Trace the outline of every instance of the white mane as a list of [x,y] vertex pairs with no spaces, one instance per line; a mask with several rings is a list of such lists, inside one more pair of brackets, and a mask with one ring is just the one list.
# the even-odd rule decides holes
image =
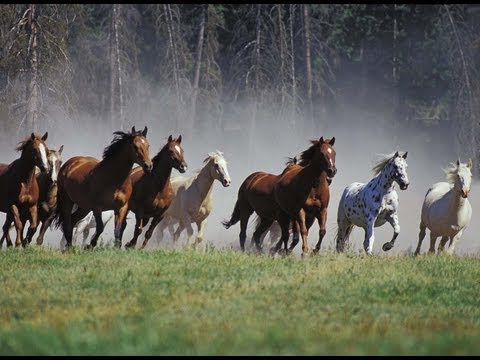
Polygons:
[[372,171],[374,175],[375,176],[381,172],[389,161],[395,156],[395,152],[391,152],[393,153],[380,155],[380,158],[374,166],[373,165]]

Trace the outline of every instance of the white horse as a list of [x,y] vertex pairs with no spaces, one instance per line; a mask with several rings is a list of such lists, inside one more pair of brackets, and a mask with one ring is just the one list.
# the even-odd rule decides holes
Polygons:
[[450,239],[449,247],[447,253],[452,255],[455,245],[461,237],[465,229],[469,224],[471,219],[472,209],[468,199],[467,198],[471,188],[472,176],[471,170],[472,166],[472,161],[470,158],[468,164],[461,163],[458,159],[456,164],[452,164],[445,170],[448,182],[438,182],[431,186],[426,193],[422,208],[420,226],[419,239],[415,254],[418,255],[424,238],[426,234],[426,228],[430,229],[430,244],[429,253],[435,253],[435,245],[437,237],[441,236],[442,238],[438,248],[439,252],[444,250],[445,243]]
[[384,244],[382,248],[385,252],[391,249],[400,231],[400,227],[397,214],[398,204],[398,195],[394,187],[394,182],[398,183],[401,190],[407,190],[409,183],[407,173],[406,152],[401,156],[398,151],[394,154],[384,156],[372,169],[375,177],[365,184],[356,182],[349,185],[345,188],[339,203],[337,218],[338,227],[336,237],[336,247],[338,252],[343,252],[347,241],[354,226],[362,227],[365,232],[363,247],[368,256],[372,254],[374,239],[374,227],[379,227],[388,221],[393,228],[394,232],[392,240]]
[[[231,180],[223,153],[217,150],[216,152],[211,152],[205,160],[203,168],[196,174],[188,178],[181,176],[176,176],[171,178],[171,183],[175,196],[170,206],[166,211],[162,220],[159,225],[159,242],[162,242],[164,229],[168,227],[175,243],[185,228],[186,228],[188,236],[187,245],[191,244],[191,239],[193,235],[192,223],[196,223],[198,231],[195,243],[196,245],[202,242],[207,219],[212,209],[212,190],[214,181],[217,180],[225,187],[230,186]],[[178,223],[177,229],[173,233],[173,224]]]
[[[73,244],[78,242],[79,233],[83,235],[82,244],[82,248],[86,246],[86,241],[89,235],[91,229],[96,229],[96,223],[95,218],[91,210],[84,218],[77,222],[74,228],[72,239]],[[102,222],[106,228],[107,223],[114,218],[114,211],[112,210],[102,211]],[[66,243],[66,239],[63,234],[60,244],[62,249],[65,248]]]

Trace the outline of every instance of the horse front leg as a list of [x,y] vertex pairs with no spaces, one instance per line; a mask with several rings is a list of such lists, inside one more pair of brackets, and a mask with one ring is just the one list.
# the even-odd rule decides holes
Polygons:
[[397,214],[395,213],[394,215],[388,216],[386,220],[390,223],[394,231],[393,237],[392,238],[390,242],[388,242],[384,243],[382,247],[383,251],[388,251],[393,248],[395,241],[398,236],[400,231],[400,227]]
[[124,221],[126,222],[126,219],[128,211],[128,202],[126,202],[123,206],[116,210],[115,209],[114,230],[114,235],[115,239],[114,242],[114,246],[118,248],[121,248],[122,242],[123,232],[126,226],[126,223],[124,225]]
[[319,239],[313,251],[313,254],[317,254],[319,252],[323,239],[326,234],[327,211],[327,208],[322,208],[319,213],[317,219],[319,226]]
[[10,209],[13,219],[16,231],[16,236],[15,247],[19,247],[23,245],[25,248],[25,245],[22,238],[23,238],[23,223],[21,219],[18,207],[16,205],[12,205]]
[[42,223],[39,234],[36,240],[36,244],[38,245],[42,245],[43,243],[45,234],[48,228],[52,222],[55,214],[55,212],[51,210],[47,218]]
[[135,224],[134,233],[132,238],[129,242],[125,244],[125,248],[133,248],[136,246],[138,238],[142,231],[143,227],[143,212],[139,211],[135,214],[136,223]]
[[14,219],[13,220],[13,216],[14,215],[9,212],[7,212],[6,217],[6,219],[2,229],[3,229],[3,233],[2,237],[0,241],[0,247],[2,246],[4,238],[5,240],[6,238],[6,246],[8,247],[12,247],[13,245],[10,235],[9,231],[10,231],[11,224]]
[[141,248],[143,249],[145,247],[152,235],[154,230],[158,224],[162,221],[163,217],[163,213],[162,215],[160,215],[153,217],[150,225],[146,233],[145,234],[145,238]]
[[29,207],[28,212],[29,210],[29,216],[30,224],[27,233],[26,238],[22,241],[24,248],[28,243],[29,245],[36,231],[38,224],[38,209],[36,204],[34,205]]
[[301,237],[302,235],[302,255],[301,253],[302,259],[308,252],[308,231],[305,222],[305,211],[302,207],[299,212],[298,214],[297,221],[299,222]]
[[205,228],[207,223],[207,218],[204,218],[203,220],[196,222],[197,228],[197,236],[195,242],[195,246],[199,244],[203,243],[204,233]]
[[365,238],[363,244],[364,249],[367,255],[372,255],[374,240],[374,227],[375,219],[368,221],[365,230]]

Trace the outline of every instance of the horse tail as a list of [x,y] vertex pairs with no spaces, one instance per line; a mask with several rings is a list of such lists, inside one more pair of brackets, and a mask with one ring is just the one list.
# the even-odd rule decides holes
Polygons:
[[345,226],[340,226],[338,227],[334,237],[334,242],[336,245],[337,252],[343,252],[345,249],[345,245],[348,244],[348,241],[354,226],[353,224],[349,224]]
[[227,220],[222,221],[223,226],[227,229],[231,227],[233,225],[237,223],[240,219],[240,199],[237,199],[237,200],[234,207],[230,220],[227,221]]
[[65,195],[62,187],[57,182],[57,193],[56,206],[54,210],[53,215],[52,221],[50,226],[54,229],[59,229],[63,222],[64,222],[62,209],[63,207],[63,200]]

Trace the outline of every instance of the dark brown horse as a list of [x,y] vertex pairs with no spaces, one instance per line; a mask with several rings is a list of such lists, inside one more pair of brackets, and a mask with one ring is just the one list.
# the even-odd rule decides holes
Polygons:
[[[306,150],[301,153],[299,164],[294,164],[287,167],[274,186],[274,197],[277,204],[282,209],[277,220],[282,230],[282,235],[273,251],[278,251],[283,243],[286,250],[289,236],[289,231],[290,221],[295,221],[296,228],[302,237],[302,256],[307,254],[308,250],[308,230],[305,223],[305,206],[312,189],[319,180],[321,174],[325,169],[327,177],[332,177],[336,174],[335,157],[336,153],[333,147],[336,138],[326,139],[326,140],[322,137],[318,140],[311,140],[312,145]],[[328,192],[328,185],[324,190]]]
[[[134,125],[130,133],[121,131],[114,132],[115,136],[110,145],[104,149],[102,160],[87,156],[76,156],[71,158],[63,164],[58,175],[57,204],[54,222],[57,227],[61,224],[66,240],[66,248],[72,247],[72,240],[73,226],[92,210],[96,221],[96,231],[91,240],[89,248],[95,247],[99,236],[103,231],[102,211],[115,210],[115,247],[121,247],[121,233],[122,225],[128,211],[128,204],[132,191],[132,183],[129,175],[134,163],[139,164],[148,174],[152,169],[152,162],[149,153],[149,144],[146,138],[147,127],[142,131],[136,131]],[[74,203],[79,207],[72,215],[72,210]]]
[[[44,235],[50,224],[53,218],[57,200],[57,177],[62,161],[61,154],[63,150],[63,144],[59,150],[48,149],[47,153],[47,157],[49,169],[48,173],[36,171],[36,177],[39,189],[39,195],[37,204],[38,224],[42,223],[39,235],[37,238],[37,245],[42,245],[43,243]],[[27,217],[22,217],[23,227],[28,219]],[[0,240],[0,246],[1,246],[5,237],[5,233]],[[7,240],[7,246],[12,246],[12,243]]]
[[[297,215],[293,216],[282,208],[277,201],[275,194],[276,185],[280,180],[287,181],[286,174],[290,174],[290,179],[294,172],[297,176],[291,185],[290,192],[295,196],[298,187],[304,192],[298,196],[305,203],[312,187],[318,182],[319,174],[324,167],[332,169],[327,171],[332,178],[335,174],[335,153],[331,147],[336,139],[323,141],[323,136],[320,140],[312,141],[313,145],[302,153],[299,164],[288,163],[282,174],[276,175],[263,172],[256,172],[247,177],[241,185],[238,193],[238,197],[230,220],[222,223],[227,228],[240,221],[240,245],[243,251],[246,238],[246,231],[249,217],[255,210],[259,219],[251,241],[255,243],[257,250],[261,249],[260,237],[272,225],[274,221],[282,219],[286,224],[288,233],[290,219],[297,220],[300,209],[297,210]],[[323,157],[319,155],[322,149],[325,153]],[[287,251],[287,242],[283,239],[285,247]],[[321,163],[323,165],[318,168],[317,163]],[[298,201],[293,204],[298,207]],[[273,250],[278,251],[279,246]],[[328,144],[322,148],[322,144]],[[298,171],[303,168],[307,170]],[[333,158],[333,163],[329,160]],[[329,153],[328,148],[332,149]],[[280,241],[277,245],[281,245]]]
[[[177,169],[181,173],[185,173],[187,166],[184,157],[184,149],[180,146],[182,138],[181,134],[177,139],[173,139],[171,134],[167,142],[153,159],[153,167],[152,174],[146,174],[142,169],[138,167],[132,171],[130,176],[132,181],[133,191],[129,201],[129,210],[135,213],[136,221],[133,238],[124,246],[127,248],[135,247],[138,238],[142,231],[143,227],[147,225],[148,221],[153,217],[150,227],[146,233],[142,248],[145,247],[152,234],[154,229],[163,218],[165,212],[172,202],[174,195],[170,180],[171,173],[173,168]],[[122,229],[126,227],[126,221]]]
[[[21,152],[20,157],[9,164],[0,164],[0,211],[5,212],[6,216],[5,222],[3,226],[3,235],[7,240],[7,246],[12,244],[9,233],[10,224],[13,222],[17,231],[15,246],[25,246],[31,239],[36,230],[38,222],[38,216],[37,205],[39,194],[39,189],[35,173],[36,166],[43,172],[48,172],[48,163],[47,156],[48,148],[45,142],[48,136],[48,131],[41,137],[32,133],[28,139],[19,143],[16,150]],[[23,238],[23,223],[22,218],[28,218],[30,223],[26,238]]]

